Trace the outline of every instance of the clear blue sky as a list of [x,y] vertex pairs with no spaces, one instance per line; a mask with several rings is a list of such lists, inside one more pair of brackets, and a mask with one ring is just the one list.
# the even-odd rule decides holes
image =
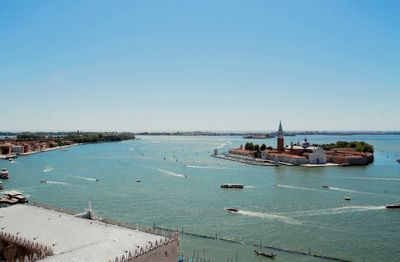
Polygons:
[[115,130],[119,131],[164,130],[276,130],[281,118],[285,130],[400,130],[400,1],[335,0],[287,1],[102,1],[46,1],[42,0],[22,1],[0,1],[0,130]]

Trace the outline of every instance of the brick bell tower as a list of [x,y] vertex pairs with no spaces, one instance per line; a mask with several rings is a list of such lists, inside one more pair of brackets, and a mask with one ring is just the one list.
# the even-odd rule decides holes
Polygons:
[[277,151],[279,152],[283,152],[285,151],[284,142],[284,136],[282,127],[281,122],[281,120],[279,124],[279,129],[277,135]]

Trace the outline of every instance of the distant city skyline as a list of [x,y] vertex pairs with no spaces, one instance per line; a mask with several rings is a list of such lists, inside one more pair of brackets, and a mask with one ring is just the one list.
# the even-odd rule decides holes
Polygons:
[[388,131],[399,131],[400,95],[400,1],[352,1],[338,0],[334,1],[204,1],[196,2],[164,1],[0,1],[0,131],[196,131],[276,131],[281,119],[284,130],[357,131],[365,130]]

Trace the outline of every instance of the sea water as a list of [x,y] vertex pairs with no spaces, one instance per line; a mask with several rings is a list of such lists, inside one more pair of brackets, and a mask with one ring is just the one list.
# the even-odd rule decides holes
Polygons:
[[[19,190],[34,200],[59,207],[81,211],[91,202],[95,212],[100,215],[144,226],[157,226],[197,234],[229,239],[245,243],[239,244],[190,236],[181,234],[180,252],[189,256],[195,254],[213,261],[260,261],[252,250],[261,248],[251,246],[252,243],[357,261],[397,261],[400,256],[400,211],[384,209],[385,204],[400,202],[400,164],[395,161],[400,155],[400,136],[392,135],[372,136],[307,136],[310,143],[328,143],[340,140],[363,140],[375,146],[375,162],[368,166],[312,168],[282,166],[276,167],[253,166],[210,157],[215,147],[222,151],[230,147],[237,147],[250,141],[275,146],[276,139],[246,140],[239,137],[203,136],[195,137],[173,136],[143,136],[136,140],[111,143],[91,144],[17,158],[14,162],[0,161],[0,168],[9,168],[10,179],[3,182],[6,190]],[[273,251],[281,261],[319,261],[313,257],[264,249],[264,251]],[[243,190],[221,189],[220,185],[225,183],[240,183],[246,185]],[[286,137],[286,143],[301,141],[305,137]],[[229,207],[239,208],[237,215],[225,211]],[[331,189],[324,189],[321,185],[329,185]],[[345,196],[351,197],[351,201],[344,201]],[[44,179],[49,183],[39,183]]]

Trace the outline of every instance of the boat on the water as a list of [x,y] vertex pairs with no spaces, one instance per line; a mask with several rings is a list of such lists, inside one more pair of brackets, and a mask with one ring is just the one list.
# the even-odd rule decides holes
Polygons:
[[327,185],[324,185],[321,187],[329,189],[331,187]]
[[226,210],[229,212],[233,213],[237,213],[238,211],[238,209],[236,208],[227,208]]
[[242,184],[223,184],[222,186],[221,184],[221,188],[230,188],[239,189],[243,189],[244,187],[244,185]]
[[275,258],[276,254],[273,253],[263,252],[255,250],[253,251],[258,255],[271,258]]
[[395,160],[399,163],[400,163],[400,159]]
[[3,168],[0,173],[0,178],[3,179],[8,179],[9,177],[8,170],[5,168]]
[[0,190],[4,189],[3,183],[1,181],[0,184]]
[[141,182],[141,180],[139,179],[137,179],[136,182]]
[[40,183],[47,183],[49,181],[45,180],[41,180]]
[[6,193],[1,197],[0,198],[0,204],[8,204],[10,205],[20,203],[24,203],[28,202],[28,201],[25,196],[23,196],[20,192],[16,191],[10,191]]
[[385,208],[390,209],[400,209],[400,203],[396,203],[398,204],[390,204],[385,206]]
[[351,198],[347,196],[343,199],[350,201],[348,200],[351,200]]

